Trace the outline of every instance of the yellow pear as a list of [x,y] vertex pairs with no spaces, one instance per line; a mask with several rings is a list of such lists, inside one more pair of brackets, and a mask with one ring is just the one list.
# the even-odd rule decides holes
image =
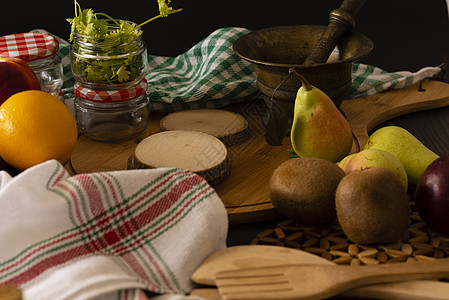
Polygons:
[[347,165],[349,162],[357,153],[353,153],[353,154],[348,155],[341,160],[342,161],[337,162],[337,165],[344,170],[345,170]]
[[410,185],[415,186],[427,167],[435,160],[440,157],[427,147],[407,130],[397,126],[386,126],[377,130],[370,136],[363,149],[380,149],[394,154],[401,162],[407,174]]
[[327,95],[319,89],[313,86],[302,76],[294,71],[295,75],[299,77],[302,82],[302,87],[298,90],[295,101],[292,126],[290,136],[293,149],[299,157],[307,157],[324,159],[335,163],[339,161],[344,157],[348,155],[352,147],[353,139],[351,127],[346,119]]
[[363,170],[368,168],[377,167],[384,167],[390,170],[397,175],[406,190],[408,189],[408,177],[404,167],[398,158],[393,154],[389,152],[378,149],[364,149],[361,151],[347,156],[338,164],[345,172],[347,174],[357,170]]

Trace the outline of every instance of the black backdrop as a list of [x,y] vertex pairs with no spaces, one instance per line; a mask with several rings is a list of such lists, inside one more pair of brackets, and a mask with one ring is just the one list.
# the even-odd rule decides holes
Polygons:
[[[149,49],[149,53],[154,55],[175,56],[187,50],[214,30],[221,27],[236,26],[254,29],[285,25],[327,25],[328,14],[331,10],[340,6],[341,1],[333,0],[286,0],[282,1],[252,0],[229,0],[225,1],[213,0],[172,0],[173,7],[185,9],[180,13],[144,26],[144,37]],[[440,64],[444,57],[449,57],[449,29],[448,12],[445,0],[368,0],[357,15],[355,30],[373,39],[375,47],[372,53],[361,61],[391,71],[409,70],[414,71],[426,66],[435,66]],[[70,28],[65,19],[73,16],[73,0],[3,0],[0,9],[0,35],[26,31],[37,28],[45,29],[64,38],[68,38]],[[156,0],[141,1],[137,0],[118,1],[110,0],[78,0],[82,7],[104,12],[114,17],[141,22],[158,13]]]

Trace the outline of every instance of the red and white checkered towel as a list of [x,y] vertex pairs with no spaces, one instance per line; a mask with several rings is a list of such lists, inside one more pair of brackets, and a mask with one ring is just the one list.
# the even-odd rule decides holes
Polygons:
[[24,33],[20,33],[12,34],[0,37],[0,57],[18,57],[28,62],[31,61],[48,57],[54,55],[59,49],[59,41],[51,35],[41,33],[28,32]]
[[95,102],[100,102],[104,103],[111,102],[117,102],[126,101],[140,96],[146,93],[147,89],[147,81],[144,77],[139,83],[131,87],[126,89],[114,90],[94,90],[83,85],[75,81],[74,87],[74,91],[76,96],[80,98],[86,99]]
[[4,171],[0,172],[0,284],[13,284],[22,290],[24,299],[84,299],[147,299],[151,297],[146,291],[162,294],[172,294],[177,299],[190,292],[193,287],[190,276],[203,260],[212,252],[225,247],[228,223],[226,210],[220,198],[204,179],[186,170],[168,168],[94,173],[70,176],[59,162],[52,160],[31,168],[12,178]]

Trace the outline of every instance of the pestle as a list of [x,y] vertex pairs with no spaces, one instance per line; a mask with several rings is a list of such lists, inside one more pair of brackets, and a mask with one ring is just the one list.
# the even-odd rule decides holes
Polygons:
[[354,20],[355,16],[363,5],[366,0],[344,0],[340,7],[331,11],[329,15],[329,24],[312,51],[307,58],[304,63],[305,66],[309,66],[314,64],[325,63],[335,47],[346,32],[350,31],[354,28],[355,22]]

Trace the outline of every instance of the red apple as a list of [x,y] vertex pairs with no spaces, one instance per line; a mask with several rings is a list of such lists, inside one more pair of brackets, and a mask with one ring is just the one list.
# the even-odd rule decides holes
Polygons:
[[415,199],[416,208],[424,222],[427,224],[429,228],[438,233],[449,233],[449,155],[438,158],[428,166],[417,184],[414,197]]
[[23,60],[19,58],[4,57],[0,59],[0,105],[7,99],[12,95],[18,92],[29,90],[41,90],[40,86],[39,81],[37,77],[31,67]]

